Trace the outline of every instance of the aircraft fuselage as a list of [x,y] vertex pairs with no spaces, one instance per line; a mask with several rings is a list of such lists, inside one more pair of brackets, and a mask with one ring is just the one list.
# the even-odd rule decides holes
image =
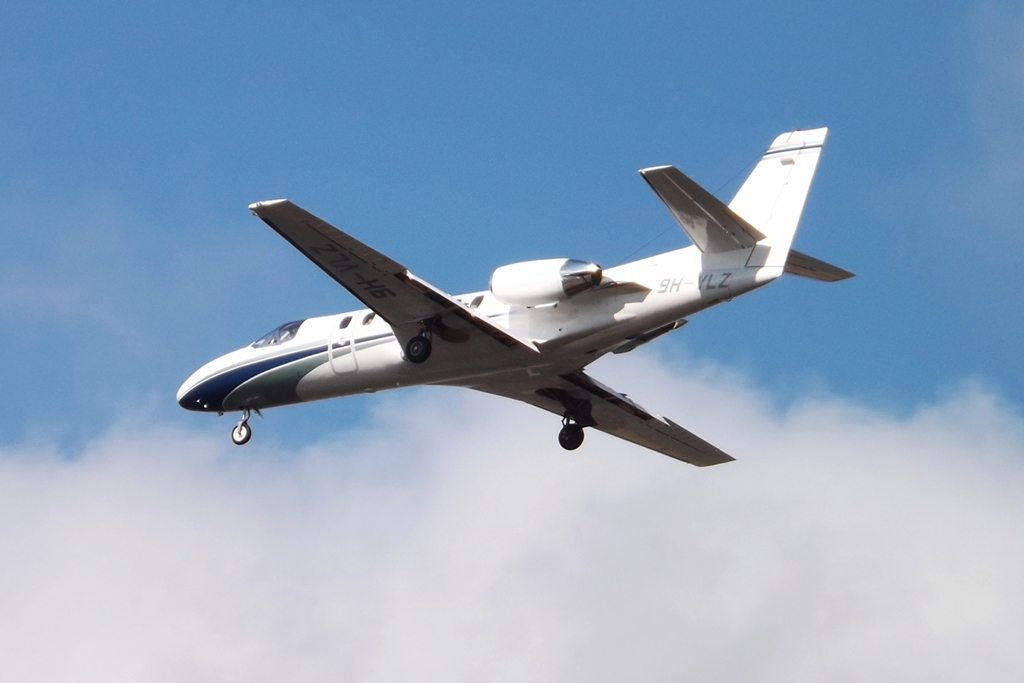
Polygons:
[[458,341],[436,340],[430,361],[418,365],[408,362],[392,328],[369,308],[302,320],[294,336],[284,342],[244,347],[205,364],[183,383],[177,397],[181,406],[191,410],[218,412],[268,408],[302,402],[423,384],[471,385],[482,376],[498,382],[502,373],[579,370],[602,356],[713,305],[761,286],[782,274],[780,267],[748,267],[732,255],[705,255],[692,246],[605,270],[607,280],[632,283],[630,287],[588,290],[562,302],[536,306],[511,306],[497,301],[489,291],[471,292],[454,298],[497,325],[543,349],[531,363],[510,365],[502,355],[463,356]]

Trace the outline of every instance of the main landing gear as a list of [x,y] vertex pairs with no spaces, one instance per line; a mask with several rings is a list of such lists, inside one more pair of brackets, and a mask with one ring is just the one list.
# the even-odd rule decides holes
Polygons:
[[420,364],[426,361],[431,354],[433,329],[440,324],[439,316],[431,319],[421,320],[419,324],[420,333],[409,340],[405,347],[405,355],[406,359],[415,364]]
[[431,340],[426,335],[418,335],[410,339],[406,345],[405,352],[406,357],[410,362],[418,364],[422,363],[428,359],[432,350]]
[[560,403],[563,408],[562,427],[558,435],[559,445],[566,450],[576,450],[582,445],[585,436],[583,428],[596,426],[597,422],[593,419],[592,412],[593,406],[589,400],[580,398],[561,388],[543,388],[536,391],[537,394],[553,402]]
[[250,416],[250,410],[246,407],[242,412],[242,416],[231,432],[231,438],[234,444],[239,445],[245,445],[251,438],[252,434],[252,430],[248,423]]
[[563,418],[563,426],[559,433],[558,438],[559,443],[564,450],[575,450],[582,445],[585,436],[583,427],[571,418],[567,416]]

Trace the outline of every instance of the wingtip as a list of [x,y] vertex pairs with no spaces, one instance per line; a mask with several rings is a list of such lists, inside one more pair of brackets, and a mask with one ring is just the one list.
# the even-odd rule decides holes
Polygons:
[[286,199],[282,198],[281,199],[263,200],[252,203],[248,205],[248,208],[252,213],[257,214],[260,209],[266,208],[290,201]]
[[672,167],[672,165],[659,165],[655,166],[645,167],[638,170],[638,173],[642,176],[646,177],[646,173],[664,170]]

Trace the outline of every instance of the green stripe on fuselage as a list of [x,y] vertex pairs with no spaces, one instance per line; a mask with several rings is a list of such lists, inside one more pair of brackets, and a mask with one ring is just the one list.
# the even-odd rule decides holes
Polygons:
[[296,390],[300,380],[316,368],[328,362],[328,353],[324,352],[286,364],[263,373],[243,383],[226,397],[225,404],[235,404],[239,407],[262,408],[293,404],[301,402]]

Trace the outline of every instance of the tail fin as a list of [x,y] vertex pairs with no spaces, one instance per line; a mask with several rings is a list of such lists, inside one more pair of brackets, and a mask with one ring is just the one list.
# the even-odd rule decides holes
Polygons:
[[758,244],[748,262],[749,266],[785,266],[791,245],[827,133],[827,127],[811,130],[795,131],[777,136],[729,205],[729,209],[766,236]]

